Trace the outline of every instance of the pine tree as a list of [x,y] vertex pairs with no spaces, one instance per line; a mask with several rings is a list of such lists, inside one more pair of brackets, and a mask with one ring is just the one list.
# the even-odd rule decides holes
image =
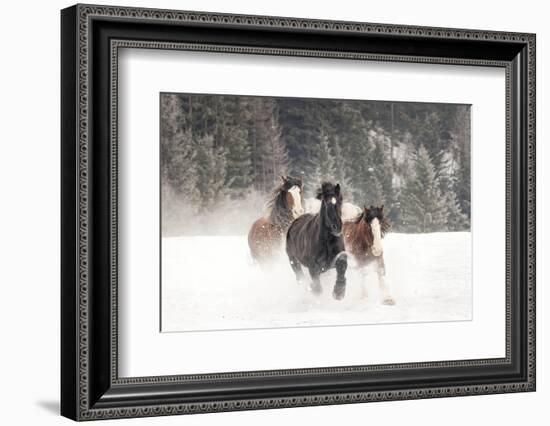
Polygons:
[[342,148],[341,149],[339,138],[336,136],[332,147],[332,151],[334,159],[334,181],[340,184],[345,200],[350,202],[354,202],[353,195],[355,191],[351,180],[349,176],[350,169],[349,167],[349,163],[346,158]]
[[372,126],[372,122],[367,120],[362,114],[361,103],[346,101],[340,101],[334,109],[334,115],[336,118],[332,121],[335,132],[338,136],[338,144],[346,161],[346,174],[352,180],[353,184],[349,191],[345,191],[346,197],[353,200],[357,203],[364,203],[366,198],[365,189],[366,181],[369,177],[370,160],[372,148],[368,141],[368,131]]
[[279,116],[277,104],[274,99],[266,98],[249,98],[247,101],[247,109],[249,114],[248,127],[248,139],[251,150],[253,185],[256,189],[262,192],[270,192],[280,179],[280,174],[286,174],[289,164],[289,156],[284,142],[281,137],[281,130],[279,124]]
[[172,94],[161,94],[160,97],[161,107],[160,105],[161,112],[160,117],[161,143],[163,146],[169,144],[171,139],[179,129],[179,122],[182,111],[181,104],[178,95]]
[[249,143],[247,123],[248,117],[248,113],[245,100],[239,97],[221,97],[216,105],[217,113],[215,146],[224,148],[226,152],[227,167],[226,174],[226,182],[227,188],[232,198],[245,198],[250,191],[253,180],[252,165],[252,151]]
[[197,213],[200,202],[200,194],[197,187],[198,176],[195,161],[196,157],[190,132],[184,125],[182,96],[173,94],[161,94],[160,149],[161,175],[161,206],[163,235],[181,231],[181,217],[192,217]]
[[161,165],[161,184],[163,188],[171,188],[162,193],[167,196],[177,197],[184,194],[190,206],[195,206],[199,201],[199,194],[196,186],[197,182],[197,172],[195,162],[195,154],[191,135],[189,131],[184,129],[181,124],[182,104],[181,99],[178,95],[170,94],[161,94],[161,151],[160,155]]
[[194,203],[198,201],[199,195],[197,188],[197,183],[198,177],[197,172],[197,168],[195,163],[196,155],[189,132],[179,131],[174,137],[174,142],[170,152],[170,167],[164,168],[166,175],[167,181],[174,189],[177,193],[185,195],[190,202]]
[[325,130],[321,129],[319,133],[319,141],[315,158],[312,164],[313,168],[313,174],[307,179],[306,184],[310,191],[314,192],[319,188],[323,182],[334,182],[335,178],[335,159],[330,145],[329,138]]
[[448,212],[447,225],[447,230],[452,231],[461,231],[467,229],[469,226],[469,219],[463,212],[455,190],[457,186],[457,179],[454,172],[461,169],[460,168],[452,157],[453,152],[445,152],[440,161],[440,168],[439,173],[436,173],[441,191],[442,195],[446,198],[446,204]]
[[383,186],[379,177],[376,172],[376,169],[371,167],[370,177],[368,183],[366,187],[365,196],[363,199],[363,204],[374,205],[379,206],[386,203],[386,197]]
[[247,132],[241,128],[233,128],[228,132],[226,141],[227,163],[226,182],[232,196],[238,198],[243,198],[249,191],[253,181],[252,170],[251,150],[248,143]]
[[263,128],[266,130],[264,134],[266,137],[262,146],[262,163],[265,171],[266,181],[266,186],[271,187],[280,181],[280,175],[286,175],[289,163],[289,158],[284,144],[282,140],[277,119],[277,115],[273,114]]
[[406,183],[401,195],[402,223],[403,229],[409,232],[433,232],[446,230],[449,213],[447,206],[447,200],[441,192],[434,165],[425,147],[421,145],[416,155],[414,162],[414,175]]
[[319,139],[319,129],[321,126],[321,114],[323,110],[327,108],[327,100],[316,99],[314,103],[310,100],[297,98],[282,98],[277,100],[278,122],[280,125],[280,136],[291,160],[289,163],[289,173],[295,176],[303,176],[306,178],[315,172],[315,166],[313,160],[317,155],[316,150]]
[[471,127],[470,118],[470,106],[466,105],[460,105],[457,109],[452,121],[453,148],[455,149],[458,166],[455,172],[456,180],[455,187],[455,191],[457,195],[461,210],[469,220],[471,214],[470,210],[471,186],[471,167],[470,136]]
[[356,148],[356,156],[354,157],[352,166],[354,179],[359,182],[354,185],[355,191],[354,200],[359,204],[378,205],[385,204],[389,207],[393,197],[393,192],[392,181],[393,177],[391,161],[389,154],[389,149],[386,145],[386,138],[384,134],[380,129],[376,130],[372,128],[368,130],[366,140]]
[[393,191],[393,167],[392,163],[390,141],[383,129],[377,129],[377,131],[371,131],[369,135],[373,142],[372,159],[373,169],[372,176],[374,191],[372,201],[367,199],[368,203],[385,204],[388,211],[391,208],[394,196]]
[[225,194],[226,165],[225,150],[221,147],[214,147],[213,136],[206,136],[198,140],[196,149],[197,153],[196,157],[198,176],[197,187],[201,195],[201,208],[205,210],[213,206],[216,202],[221,201]]
[[171,94],[161,94],[160,101],[161,101],[160,126],[160,158],[163,183],[168,185],[172,183],[170,180],[171,170],[173,163],[174,152],[178,144],[176,139],[176,135],[180,130],[179,119],[181,115],[181,104],[177,95]]
[[469,152],[460,154],[459,166],[455,172],[456,180],[455,189],[461,210],[470,221],[471,214],[471,174]]
[[447,223],[447,231],[469,231],[469,220],[467,216],[462,212],[456,193],[450,188],[445,195],[447,208],[448,212]]

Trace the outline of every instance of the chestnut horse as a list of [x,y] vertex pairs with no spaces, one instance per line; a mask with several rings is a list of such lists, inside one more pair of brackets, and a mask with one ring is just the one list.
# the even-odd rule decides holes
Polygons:
[[[346,250],[355,260],[364,277],[366,273],[366,267],[375,262],[376,271],[378,276],[379,286],[382,292],[382,303],[388,305],[392,305],[396,303],[391,295],[385,281],[385,266],[383,254],[382,239],[390,226],[389,221],[384,217],[383,205],[379,207],[370,206],[370,208],[365,207],[359,216],[353,221],[344,222],[343,227],[343,232]],[[366,298],[365,283],[363,283],[363,293]]]
[[273,192],[272,198],[267,203],[267,214],[254,222],[248,234],[248,244],[253,259],[260,264],[265,264],[271,261],[277,253],[282,251],[282,245],[287,230],[293,221],[303,213],[302,203],[303,197],[303,183],[302,179],[289,176],[281,176],[282,182]]

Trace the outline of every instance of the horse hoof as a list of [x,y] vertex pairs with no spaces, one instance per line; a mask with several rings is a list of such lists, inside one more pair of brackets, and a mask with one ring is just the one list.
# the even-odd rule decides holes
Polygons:
[[309,287],[309,291],[313,294],[317,296],[321,295],[322,291],[322,287],[320,286],[310,285]]
[[344,298],[345,294],[345,287],[341,289],[338,289],[336,287],[333,291],[333,298],[336,300],[341,300]]
[[382,304],[391,306],[394,305],[395,305],[395,301],[391,296],[387,296],[382,300]]

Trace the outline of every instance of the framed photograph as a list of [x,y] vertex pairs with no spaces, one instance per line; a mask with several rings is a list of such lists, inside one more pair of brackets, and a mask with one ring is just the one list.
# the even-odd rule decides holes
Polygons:
[[62,289],[61,413],[74,421],[529,391],[535,391],[535,34],[84,5],[77,5],[61,11],[62,91]]

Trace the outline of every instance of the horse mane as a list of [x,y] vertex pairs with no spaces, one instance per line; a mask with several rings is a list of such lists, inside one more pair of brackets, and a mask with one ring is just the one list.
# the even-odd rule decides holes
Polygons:
[[381,230],[381,238],[385,238],[383,237],[388,233],[391,226],[391,223],[385,216],[380,224]]
[[360,252],[366,252],[368,248],[373,245],[373,240],[372,235],[369,231],[370,227],[363,219],[363,215],[359,215],[359,219],[353,222],[347,222],[351,225],[349,228],[344,223],[344,232],[346,240],[347,240],[346,245],[347,248],[349,243],[349,249],[353,252],[357,251]]
[[266,215],[267,219],[272,223],[283,228],[287,228],[292,222],[294,218],[292,212],[288,207],[285,198],[285,187],[283,183],[272,191],[271,197],[266,204],[266,209],[268,212]]
[[352,221],[356,224],[357,224],[361,221],[363,220],[365,212],[363,211],[355,217]]

